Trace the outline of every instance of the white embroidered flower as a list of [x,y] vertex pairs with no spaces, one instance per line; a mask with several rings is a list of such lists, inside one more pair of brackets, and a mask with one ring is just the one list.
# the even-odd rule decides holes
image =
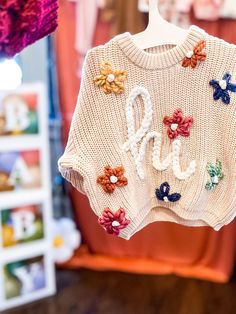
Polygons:
[[80,232],[76,229],[75,223],[69,218],[61,218],[53,221],[52,230],[53,249],[53,253],[54,261],[57,263],[64,263],[71,259],[73,255],[75,249],[76,249],[80,246],[81,240],[81,236]]

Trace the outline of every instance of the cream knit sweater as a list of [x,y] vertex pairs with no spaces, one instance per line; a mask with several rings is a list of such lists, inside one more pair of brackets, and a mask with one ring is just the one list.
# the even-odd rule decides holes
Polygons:
[[196,26],[191,26],[184,42],[178,46],[163,46],[150,49],[145,51],[136,46],[130,33],[124,33],[115,37],[104,45],[89,50],[84,63],[81,87],[65,152],[59,161],[59,169],[62,175],[82,193],[87,195],[92,209],[98,217],[98,221],[107,232],[128,239],[138,231],[150,223],[157,221],[167,221],[189,226],[210,226],[216,230],[232,221],[236,213],[236,46],[211,36]]

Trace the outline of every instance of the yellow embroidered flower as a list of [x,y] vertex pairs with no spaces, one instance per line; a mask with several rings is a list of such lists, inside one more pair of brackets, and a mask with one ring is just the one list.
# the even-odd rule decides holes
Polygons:
[[101,86],[104,92],[104,93],[109,94],[111,93],[120,94],[124,92],[124,82],[127,76],[127,72],[124,70],[116,70],[112,68],[112,63],[108,61],[103,61],[100,66],[101,70],[100,69],[100,74],[95,77],[94,81],[97,86]]

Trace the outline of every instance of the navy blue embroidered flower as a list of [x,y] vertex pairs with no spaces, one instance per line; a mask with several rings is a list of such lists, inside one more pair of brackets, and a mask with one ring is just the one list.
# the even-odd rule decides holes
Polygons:
[[213,96],[214,100],[217,100],[222,99],[223,102],[228,105],[229,103],[230,105],[230,96],[229,92],[235,92],[236,94],[236,84],[231,83],[232,74],[226,73],[225,75],[224,73],[223,79],[219,81],[215,80],[211,80],[209,84],[215,89]]
[[168,182],[165,182],[161,184],[159,189],[156,189],[156,196],[159,200],[167,202],[174,202],[178,201],[181,197],[181,194],[177,193],[169,194],[170,192],[170,186]]

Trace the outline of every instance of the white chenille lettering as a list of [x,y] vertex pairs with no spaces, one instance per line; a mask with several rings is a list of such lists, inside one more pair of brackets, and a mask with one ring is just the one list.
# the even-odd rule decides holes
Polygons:
[[[180,165],[181,142],[179,139],[173,140],[172,145],[172,150],[162,162],[161,159],[161,155],[162,137],[161,133],[154,131],[148,132],[150,128],[152,122],[153,114],[153,110],[151,98],[149,93],[147,89],[143,87],[137,86],[131,92],[127,100],[126,109],[126,116],[128,132],[128,140],[124,143],[123,148],[126,152],[130,151],[134,159],[136,167],[137,172],[140,178],[143,179],[145,178],[144,170],[142,164],[146,151],[146,147],[148,142],[153,138],[153,144],[152,163],[154,168],[159,171],[162,171],[172,167],[174,175],[181,180],[185,180],[191,176],[195,172],[196,168],[196,160],[191,161],[188,167],[185,171],[182,171]],[[135,121],[133,111],[134,100],[139,96],[141,96],[144,104],[144,117],[142,121],[141,125],[139,129],[135,131]],[[138,149],[138,145],[141,141],[140,147]]]

